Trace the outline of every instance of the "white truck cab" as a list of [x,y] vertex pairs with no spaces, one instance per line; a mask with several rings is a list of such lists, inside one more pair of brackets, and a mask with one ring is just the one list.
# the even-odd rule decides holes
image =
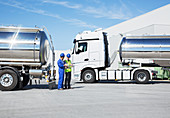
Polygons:
[[93,32],[89,31],[84,31],[83,33],[79,33],[74,40],[74,46],[72,56],[72,61],[74,65],[73,68],[73,77],[76,79],[82,80],[85,82],[89,82],[91,83],[97,80],[134,80],[138,83],[147,83],[151,78],[152,80],[152,75],[155,75],[154,67],[170,67],[170,36],[163,35],[133,36],[124,36],[119,34],[111,36],[107,36],[107,34],[101,30],[97,30]]
[[[105,57],[106,52],[108,52],[108,48],[105,45],[109,44],[107,42],[106,35],[104,32],[100,31],[93,32],[89,31],[85,31],[82,33],[77,35],[75,39],[74,40],[74,47],[72,57],[72,61],[74,65],[73,71],[74,75],[75,78],[82,79],[87,82],[88,81],[88,77],[92,77],[93,74],[93,81],[91,78],[89,82],[91,82],[95,81],[96,77],[95,75],[96,75],[94,71],[99,68],[105,67],[108,63],[108,58],[106,58],[108,54]],[[81,77],[83,76],[82,74],[84,73],[84,78]]]

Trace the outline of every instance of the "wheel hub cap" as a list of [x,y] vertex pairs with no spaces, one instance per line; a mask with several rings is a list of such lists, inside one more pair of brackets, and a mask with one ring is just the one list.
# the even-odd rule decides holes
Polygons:
[[92,74],[91,73],[87,73],[85,76],[85,80],[91,80],[92,78]]
[[146,78],[146,74],[144,73],[138,73],[137,78],[139,81],[145,81]]
[[2,86],[7,87],[11,86],[13,82],[13,77],[9,74],[3,74],[0,79],[0,82]]

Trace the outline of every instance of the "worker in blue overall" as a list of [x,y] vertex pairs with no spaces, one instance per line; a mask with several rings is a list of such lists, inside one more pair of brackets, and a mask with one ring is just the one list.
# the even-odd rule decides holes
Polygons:
[[64,53],[61,53],[60,56],[60,58],[57,62],[59,69],[58,73],[59,72],[58,88],[58,90],[63,90],[63,86],[64,76],[65,66],[66,66],[64,61],[63,60],[65,56]]

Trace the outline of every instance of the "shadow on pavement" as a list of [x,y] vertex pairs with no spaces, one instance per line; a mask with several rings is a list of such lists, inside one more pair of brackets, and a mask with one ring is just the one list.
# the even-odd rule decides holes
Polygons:
[[[129,80],[121,81],[123,80],[118,81],[110,80],[101,80],[99,81],[98,81],[94,83],[90,83],[78,82],[74,83],[77,84],[75,83],[83,84],[137,84],[134,80],[128,81]],[[163,83],[170,84],[170,80],[152,80],[147,83],[148,84],[162,84]]]
[[[28,85],[26,86],[22,89],[20,90],[24,90],[37,89],[49,89],[49,85],[47,84],[41,84],[37,85]],[[84,88],[84,86],[75,86],[77,87],[72,87],[72,89],[75,89]],[[58,87],[58,85],[56,85],[51,89],[49,90],[56,90]]]
[[[121,81],[107,80],[101,80],[99,81],[98,81],[94,83],[88,83],[80,82],[76,82],[72,85],[81,84],[138,84],[134,81],[133,80],[129,81],[125,80],[127,81]],[[29,90],[32,89],[49,89],[49,85],[47,84],[36,84],[38,85],[34,84],[36,85],[28,85],[23,88],[24,89],[14,90],[15,91]],[[151,82],[150,80],[147,84],[148,85],[149,84],[170,84],[170,80],[153,80]],[[72,89],[77,89],[84,88],[84,86],[76,86],[74,87],[73,85]],[[58,86],[56,84],[55,87],[54,85],[52,89],[49,90],[56,90]],[[143,84],[143,85],[147,85],[145,84]]]
[[[23,90],[34,89],[49,89],[49,85],[47,84],[40,84],[38,85],[27,85],[27,86],[23,88]],[[55,86],[54,89],[57,89],[57,86]]]

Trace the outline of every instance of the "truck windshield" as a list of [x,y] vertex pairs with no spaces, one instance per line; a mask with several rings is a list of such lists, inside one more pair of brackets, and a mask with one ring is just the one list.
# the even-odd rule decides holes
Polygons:
[[72,53],[73,55],[76,50],[76,39],[74,39],[73,42],[74,46],[73,47],[73,51],[72,49],[73,52]]
[[75,50],[76,44],[77,43],[74,43],[73,50],[72,49],[72,53],[73,55]]

